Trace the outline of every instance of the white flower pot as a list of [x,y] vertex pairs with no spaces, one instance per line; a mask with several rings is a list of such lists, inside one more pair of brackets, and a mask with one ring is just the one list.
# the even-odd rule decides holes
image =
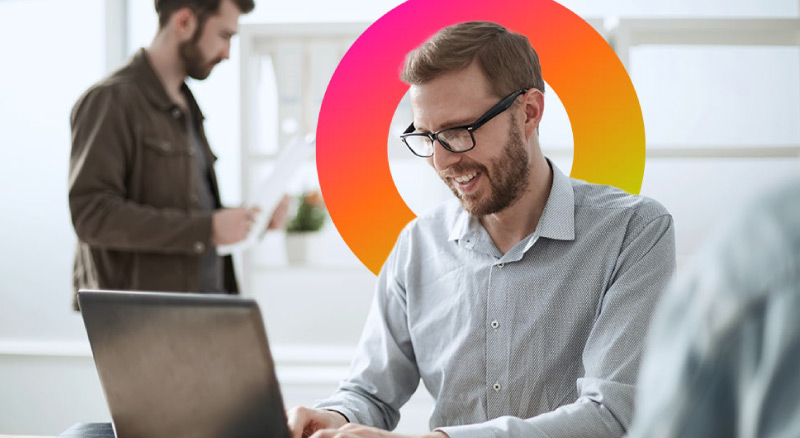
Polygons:
[[317,232],[301,232],[299,233],[286,233],[285,242],[287,261],[291,264],[305,264],[310,262],[313,258],[314,252],[319,249],[315,247],[318,240]]

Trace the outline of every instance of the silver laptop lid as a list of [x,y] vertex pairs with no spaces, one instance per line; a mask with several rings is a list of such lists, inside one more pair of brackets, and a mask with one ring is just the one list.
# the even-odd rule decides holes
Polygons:
[[117,437],[189,437],[198,438],[275,437],[286,438],[289,434],[281,396],[260,311],[255,301],[231,296],[139,292],[79,291],[78,299],[100,379],[112,418]]

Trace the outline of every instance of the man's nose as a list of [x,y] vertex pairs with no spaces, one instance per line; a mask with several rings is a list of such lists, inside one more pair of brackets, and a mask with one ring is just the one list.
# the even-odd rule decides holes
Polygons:
[[230,42],[227,42],[221,57],[223,57],[221,58],[227,60],[229,59],[230,51]]
[[444,170],[461,160],[461,155],[463,154],[453,152],[447,149],[437,140],[434,143],[434,152],[432,158],[432,163],[435,169],[440,170]]

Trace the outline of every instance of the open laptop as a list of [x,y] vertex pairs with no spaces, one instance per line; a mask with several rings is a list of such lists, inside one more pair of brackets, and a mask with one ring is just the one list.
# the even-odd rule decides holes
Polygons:
[[140,292],[81,291],[77,295],[100,379],[111,415],[117,438],[148,437],[236,438],[241,437],[290,437],[284,408],[260,311],[254,300],[230,296]]

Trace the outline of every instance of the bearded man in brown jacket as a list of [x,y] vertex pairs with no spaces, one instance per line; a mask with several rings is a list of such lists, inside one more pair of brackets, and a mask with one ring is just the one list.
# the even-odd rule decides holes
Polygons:
[[[78,239],[73,278],[74,290],[82,288],[223,293],[238,294],[231,257],[218,257],[215,246],[235,243],[245,238],[254,221],[255,208],[222,208],[213,164],[216,159],[210,148],[203,129],[203,114],[185,82],[187,76],[201,80],[207,78],[216,64],[229,57],[231,38],[237,33],[239,16],[254,9],[253,0],[155,0],[155,7],[159,17],[159,30],[150,46],[139,50],[126,65],[89,89],[76,103],[71,114],[72,142],[69,177],[69,204],[73,223]],[[286,202],[273,213],[270,228],[282,227],[286,218]]]

